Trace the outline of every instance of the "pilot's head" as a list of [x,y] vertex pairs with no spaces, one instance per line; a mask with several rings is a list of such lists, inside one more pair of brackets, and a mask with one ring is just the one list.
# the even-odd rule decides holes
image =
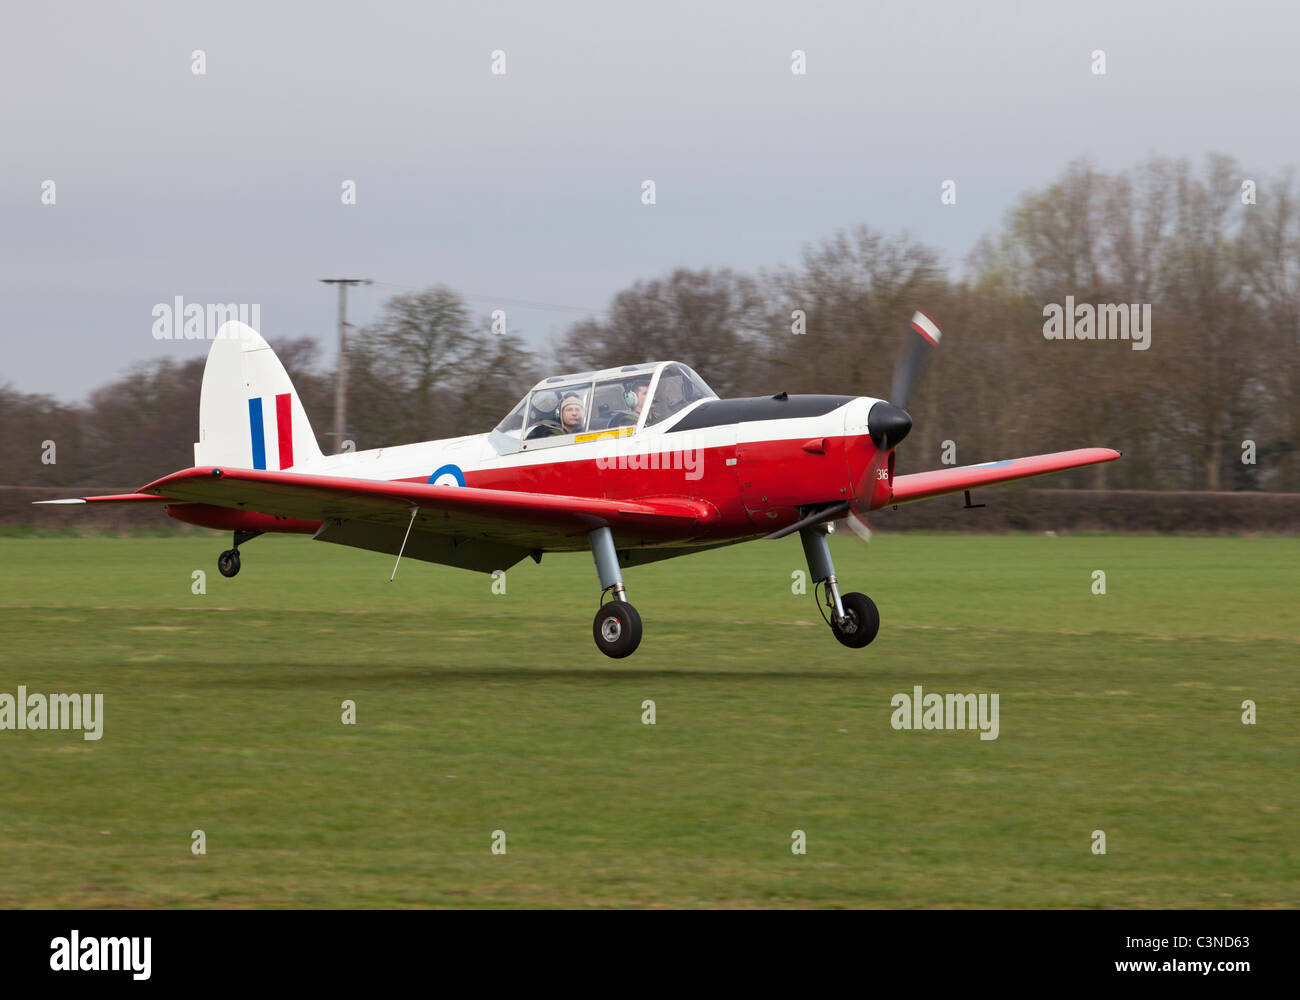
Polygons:
[[644,407],[649,387],[649,380],[638,380],[633,385],[633,391],[635,395],[635,401],[633,408],[635,413],[640,414]]
[[577,395],[569,395],[563,400],[561,408],[561,421],[565,433],[575,433],[581,430],[585,415],[583,402]]

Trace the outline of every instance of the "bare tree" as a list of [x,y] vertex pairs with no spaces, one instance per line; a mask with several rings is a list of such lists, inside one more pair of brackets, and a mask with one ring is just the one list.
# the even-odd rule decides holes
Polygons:
[[78,408],[60,403],[48,396],[19,393],[7,384],[0,386],[0,426],[5,430],[0,436],[0,485],[69,485],[77,481],[78,468],[83,458],[83,438],[82,415]]
[[349,412],[357,446],[363,448],[463,434],[487,429],[505,415],[532,382],[536,361],[517,337],[492,334],[484,321],[475,321],[462,299],[448,287],[441,286],[390,298],[378,320],[349,342]]
[[[906,236],[890,238],[865,226],[837,233],[804,251],[801,265],[764,276],[771,290],[764,359],[776,382],[789,391],[831,392],[857,394],[887,394],[896,354],[903,346],[911,313],[932,300],[945,284],[936,252]],[[793,328],[797,313],[804,317],[806,333],[799,335]]]
[[606,318],[583,321],[571,327],[558,349],[560,365],[578,369],[597,369],[657,360],[679,360],[694,368],[723,396],[741,387],[751,367],[751,354],[757,328],[763,322],[762,304],[755,281],[727,270],[699,271],[680,269],[665,278],[638,283],[616,295]]
[[1241,349],[1259,353],[1262,363],[1250,390],[1250,418],[1244,438],[1256,441],[1256,467],[1235,463],[1242,474],[1259,469],[1259,476],[1248,476],[1248,481],[1268,483],[1272,488],[1300,492],[1300,196],[1296,193],[1293,175],[1289,174],[1262,183],[1257,205],[1245,206],[1247,219],[1241,242],[1241,260],[1246,282],[1259,307],[1260,327],[1249,336],[1252,342]]

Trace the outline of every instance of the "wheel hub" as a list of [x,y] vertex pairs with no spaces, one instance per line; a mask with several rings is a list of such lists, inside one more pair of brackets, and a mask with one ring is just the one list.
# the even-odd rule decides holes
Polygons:
[[601,630],[602,638],[607,642],[613,643],[617,641],[622,633],[622,625],[618,618],[614,616],[609,616],[602,623]]

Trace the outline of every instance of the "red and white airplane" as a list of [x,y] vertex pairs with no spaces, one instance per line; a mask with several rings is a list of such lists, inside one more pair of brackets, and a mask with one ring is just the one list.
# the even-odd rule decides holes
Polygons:
[[903,407],[929,350],[939,342],[939,328],[920,312],[911,323],[917,336],[902,357],[889,401],[870,397],[805,395],[720,399],[690,367],[670,360],[553,377],[537,383],[495,429],[485,434],[332,455],[322,454],[298,396],[276,354],[256,331],[236,321],[223,325],[212,344],[204,372],[194,464],[126,495],[86,497],[42,503],[164,503],[168,516],[234,534],[234,547],[220,555],[219,571],[230,578],[240,571],[239,545],[265,532],[305,533],[319,540],[490,573],[547,553],[591,549],[602,593],[592,632],[600,652],[615,658],[630,655],[642,640],[641,618],[627,598],[621,569],[752,539],[800,533],[818,603],[836,638],[847,647],[866,647],[880,628],[877,607],[864,593],[840,594],[826,538],[837,518],[859,523],[869,510],[1120,458],[1116,450],[1091,448],[895,477],[895,451],[913,423]]

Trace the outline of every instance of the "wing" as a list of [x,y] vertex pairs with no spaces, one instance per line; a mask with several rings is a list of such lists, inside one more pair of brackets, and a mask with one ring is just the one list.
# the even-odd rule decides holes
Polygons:
[[142,488],[141,494],[165,496],[172,502],[191,502],[321,522],[316,539],[396,554],[410,526],[407,556],[480,570],[504,569],[526,555],[543,550],[586,550],[588,532],[609,525],[620,548],[686,542],[704,535],[721,514],[709,503],[679,498],[654,498],[631,501],[574,497],[407,482],[394,482],[244,469],[195,468],[173,474]]
[[1112,449],[1091,448],[1075,450],[899,476],[893,480],[892,496],[887,505],[893,505],[921,500],[975,488],[1120,459],[1121,453]]

